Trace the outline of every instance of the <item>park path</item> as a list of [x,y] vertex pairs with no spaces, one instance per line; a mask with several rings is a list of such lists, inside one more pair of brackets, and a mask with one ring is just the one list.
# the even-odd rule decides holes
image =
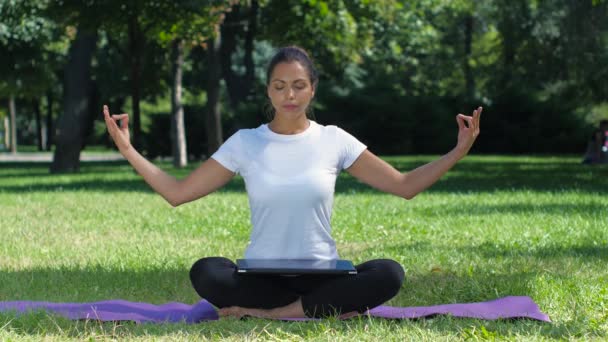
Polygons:
[[[0,153],[0,162],[51,162],[53,157],[52,152],[21,152],[13,153],[7,152],[9,153]],[[120,153],[108,152],[101,153],[91,152],[82,152],[80,156],[80,161],[117,161],[124,160],[124,158]]]

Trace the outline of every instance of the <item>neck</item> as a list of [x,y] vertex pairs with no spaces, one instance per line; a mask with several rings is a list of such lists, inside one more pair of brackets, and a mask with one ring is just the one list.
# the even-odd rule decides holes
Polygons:
[[296,117],[292,119],[279,115],[275,115],[274,119],[268,124],[269,129],[278,134],[289,135],[297,134],[302,132],[306,130],[310,125],[309,121],[305,114]]

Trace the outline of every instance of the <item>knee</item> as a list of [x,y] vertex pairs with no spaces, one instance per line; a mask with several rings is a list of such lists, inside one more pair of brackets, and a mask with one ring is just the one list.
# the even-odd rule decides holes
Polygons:
[[386,259],[385,262],[385,271],[384,269],[386,280],[386,286],[390,289],[394,296],[399,292],[403,284],[405,276],[405,272],[402,266],[397,262],[393,260]]
[[199,281],[201,277],[208,273],[209,270],[214,258],[210,257],[206,258],[204,258],[200,259],[193,264],[190,270],[189,275],[191,280],[193,284]]
[[217,257],[206,257],[195,262],[191,268],[189,273],[191,282],[195,290],[201,297],[206,298],[213,295],[217,287],[221,285],[221,277],[219,273],[221,273],[221,269],[232,263],[231,261],[225,258]]
[[405,276],[405,272],[401,264],[393,260],[387,259],[379,259],[370,261],[372,267],[376,270],[377,274],[378,286],[382,287],[383,291],[382,292],[390,296],[391,298],[397,294],[401,288],[403,284]]

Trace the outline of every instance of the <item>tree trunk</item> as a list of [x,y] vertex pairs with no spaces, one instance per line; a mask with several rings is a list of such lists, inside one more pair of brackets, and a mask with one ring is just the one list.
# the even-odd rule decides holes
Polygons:
[[40,101],[36,99],[32,101],[32,108],[34,112],[36,125],[37,139],[38,151],[44,151],[46,148],[46,132],[40,109]]
[[473,74],[470,65],[470,61],[472,49],[473,22],[473,17],[471,14],[467,14],[464,21],[465,30],[464,49],[464,58],[463,63],[465,79],[465,95],[466,99],[470,101],[473,100],[475,93],[475,86]]
[[46,95],[46,100],[47,98],[46,105],[47,112],[46,119],[46,150],[50,152],[53,141],[52,131],[53,123],[53,98],[52,94],[49,90]]
[[78,30],[76,38],[71,45],[68,57],[68,62],[65,68],[64,103],[64,111],[57,121],[57,127],[55,135],[55,143],[56,147],[50,169],[51,173],[75,172],[79,171],[79,157],[84,138],[85,128],[90,117],[89,112],[89,90],[91,75],[91,63],[97,40],[97,33]]
[[223,141],[222,133],[220,99],[220,90],[221,68],[219,54],[221,39],[219,33],[216,38],[210,40],[208,47],[207,54],[209,74],[207,85],[207,99],[206,122],[206,128],[208,140],[208,156],[211,156],[219,147]]
[[4,131],[4,144],[8,150],[10,147],[10,133],[9,135],[10,130],[10,126],[8,117],[4,117],[3,121]]
[[[254,66],[253,57],[254,41],[257,30],[257,24],[258,2],[253,0],[250,7],[245,13],[242,6],[238,5],[233,6],[232,10],[226,14],[226,17],[221,26],[221,48],[220,46],[222,76],[225,81],[230,101],[232,108],[237,109],[239,103],[246,99],[251,90],[254,79]],[[238,36],[242,34],[244,30],[244,50],[243,63],[245,67],[245,74],[240,76],[234,73],[232,69],[232,56],[236,49]]]
[[130,53],[130,73],[131,89],[132,111],[131,115],[132,119],[132,138],[133,146],[137,149],[141,149],[141,131],[140,108],[140,90],[141,68],[143,51],[143,39],[138,20],[136,15],[131,15],[128,19],[129,55]]
[[17,132],[16,125],[17,127],[16,118],[16,112],[15,99],[13,95],[10,95],[9,100],[10,130],[10,137],[9,148],[12,153],[17,153]]
[[172,68],[173,82],[171,92],[172,115],[171,120],[171,135],[173,159],[173,166],[180,168],[187,166],[187,158],[186,139],[184,119],[184,114],[182,100],[182,75],[184,56],[184,42],[180,39],[175,39],[172,43]]

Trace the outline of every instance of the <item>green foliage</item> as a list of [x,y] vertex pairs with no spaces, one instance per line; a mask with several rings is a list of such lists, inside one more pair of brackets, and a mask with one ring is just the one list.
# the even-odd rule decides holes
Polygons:
[[223,18],[225,11],[229,10],[230,6],[239,2],[234,0],[227,1],[218,0],[196,1],[189,0],[179,1],[168,1],[154,1],[152,8],[155,13],[147,14],[153,17],[162,18],[162,21],[157,21],[155,26],[152,28],[150,36],[156,39],[166,46],[175,39],[182,39],[187,41],[193,45],[204,45],[208,39],[214,37]]
[[363,52],[371,48],[374,42],[374,33],[390,23],[393,11],[401,6],[395,1],[388,0],[378,1],[354,1],[332,0],[327,1],[315,0],[302,1],[296,0],[270,0],[262,9],[262,18],[263,38],[268,40],[279,46],[295,44],[308,49],[324,70],[331,74],[339,75],[341,70],[348,64],[361,62]]
[[[247,99],[233,109],[224,95],[223,106],[227,136],[238,128],[255,126],[263,121],[264,89],[264,68],[275,47],[291,44],[301,45],[312,54],[321,72],[320,89],[314,103],[318,121],[346,127],[381,153],[441,152],[453,145],[454,116],[481,104],[486,108],[481,136],[476,148],[486,152],[582,152],[589,128],[605,117],[602,105],[608,97],[608,33],[608,1],[468,0],[375,1],[367,0],[263,0],[260,4],[254,55],[256,81]],[[131,51],[143,51],[141,74],[141,100],[152,102],[168,93],[170,85],[169,43],[176,39],[183,39],[187,47],[184,68],[184,86],[193,93],[204,94],[207,71],[205,49],[207,40],[215,34],[227,11],[250,6],[250,1],[191,0],[169,1],[97,1],[61,0],[28,1],[6,0],[0,2],[0,97],[16,94],[23,98],[38,97],[49,89],[58,99],[61,93],[61,77],[68,46],[78,27],[98,30],[100,38],[92,72],[102,98],[119,111],[128,111]],[[244,29],[237,38],[231,66],[237,75],[244,75],[243,54]],[[135,40],[140,46],[129,46],[128,18],[135,18],[142,32]],[[191,132],[204,132],[204,123],[194,119]],[[471,32],[465,28],[465,20],[471,20]],[[167,139],[166,134],[149,140]]]
[[20,97],[36,97],[43,93],[56,81],[53,72],[57,60],[49,46],[52,40],[57,39],[57,28],[54,22],[45,17],[43,13],[46,7],[46,1],[18,1],[0,1],[0,10],[0,54],[0,96],[16,95]]

